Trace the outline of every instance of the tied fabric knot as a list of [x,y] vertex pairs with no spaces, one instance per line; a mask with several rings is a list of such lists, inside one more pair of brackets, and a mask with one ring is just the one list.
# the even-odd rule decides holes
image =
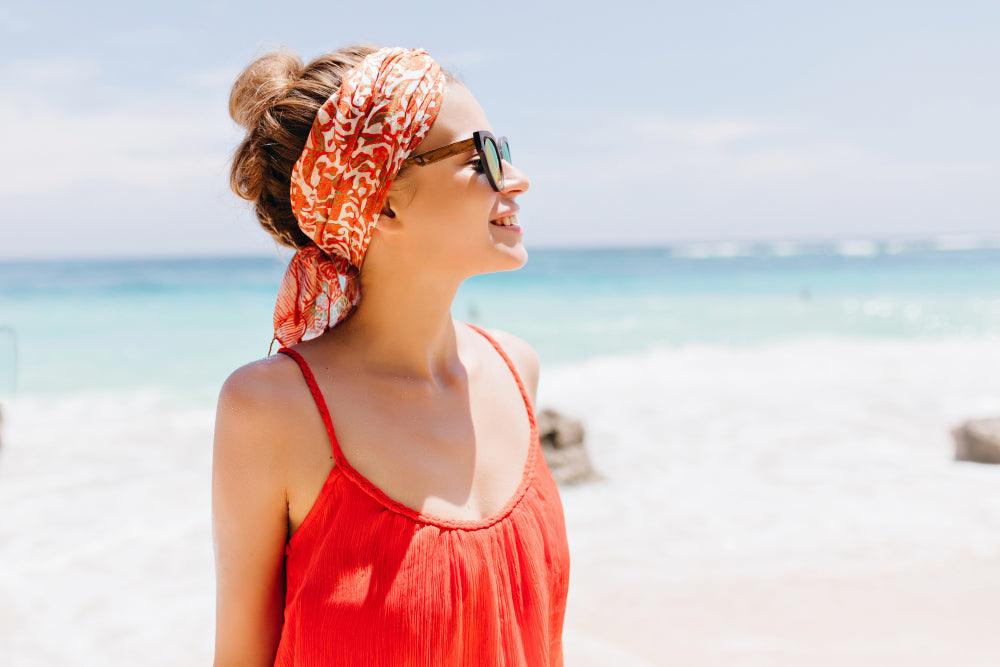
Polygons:
[[440,110],[446,82],[442,69],[424,48],[384,47],[367,55],[344,75],[341,86],[320,106],[302,152],[292,170],[289,189],[291,206],[299,227],[313,242],[298,249],[291,259],[280,285],[274,311],[274,332],[268,352],[277,340],[284,348],[321,334],[345,319],[360,302],[360,270],[391,184],[405,159],[428,133]]
[[[271,342],[271,348],[276,339],[281,345],[286,345],[285,341],[298,341],[318,335],[344,318],[360,299],[360,279],[358,269],[342,256],[325,254],[318,246],[309,245],[299,249],[290,260],[280,287],[275,309],[275,332]],[[345,284],[341,285],[342,277]]]

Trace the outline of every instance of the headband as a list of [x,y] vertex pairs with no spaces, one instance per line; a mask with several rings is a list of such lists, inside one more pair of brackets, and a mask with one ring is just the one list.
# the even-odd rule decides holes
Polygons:
[[291,207],[300,228],[314,242],[298,249],[290,261],[280,285],[274,311],[274,333],[268,353],[275,340],[285,347],[316,336],[343,320],[360,301],[360,269],[391,184],[402,163],[429,131],[441,108],[446,80],[440,67],[424,48],[384,47],[368,55],[344,76],[341,86],[320,106],[303,150],[292,170],[290,188]]

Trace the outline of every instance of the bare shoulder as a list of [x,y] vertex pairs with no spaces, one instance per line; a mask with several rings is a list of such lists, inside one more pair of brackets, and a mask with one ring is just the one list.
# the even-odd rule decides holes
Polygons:
[[300,371],[295,361],[284,354],[277,353],[243,365],[231,372],[224,382],[220,391],[220,403],[223,399],[235,408],[242,409],[254,408],[277,414],[282,412],[293,402],[300,385],[304,386]]
[[287,500],[286,489],[289,435],[301,398],[302,382],[296,385],[297,364],[282,353],[240,366],[226,378],[219,393],[214,436],[212,475],[212,509],[217,583],[215,664],[271,664],[282,628],[283,594],[283,558],[287,532]]
[[507,353],[516,367],[532,399],[532,403],[536,403],[537,388],[540,371],[540,362],[537,353],[531,344],[519,336],[501,329],[485,329],[489,334],[494,337]]
[[[300,417],[304,408],[309,406],[302,400],[308,391],[296,362],[284,354],[275,354],[246,364],[232,371],[223,384],[219,393],[216,419],[217,427],[235,436],[224,439],[226,445],[252,448],[258,450],[256,455],[267,454],[277,457],[285,453],[278,450],[287,439],[279,436]],[[274,448],[274,452],[261,452],[261,448]]]

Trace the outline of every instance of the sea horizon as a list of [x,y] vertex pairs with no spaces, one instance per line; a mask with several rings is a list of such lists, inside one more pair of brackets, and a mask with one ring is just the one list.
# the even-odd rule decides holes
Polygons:
[[[536,347],[545,368],[696,344],[740,347],[804,339],[889,340],[1000,337],[1000,236],[939,236],[924,238],[814,242],[701,242],[647,247],[530,249],[528,263],[516,270],[471,276],[462,284],[453,304],[454,318],[514,332]],[[292,250],[283,248],[270,255],[211,255],[195,257],[123,257],[0,261],[0,399],[18,393],[52,395],[67,392],[153,387],[204,401],[235,367],[267,355],[274,296]]]

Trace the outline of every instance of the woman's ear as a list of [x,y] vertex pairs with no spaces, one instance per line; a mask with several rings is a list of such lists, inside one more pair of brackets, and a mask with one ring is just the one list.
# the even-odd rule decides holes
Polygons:
[[381,214],[387,216],[385,217],[394,218],[395,214],[392,210],[390,206],[389,198],[387,197],[381,211]]

